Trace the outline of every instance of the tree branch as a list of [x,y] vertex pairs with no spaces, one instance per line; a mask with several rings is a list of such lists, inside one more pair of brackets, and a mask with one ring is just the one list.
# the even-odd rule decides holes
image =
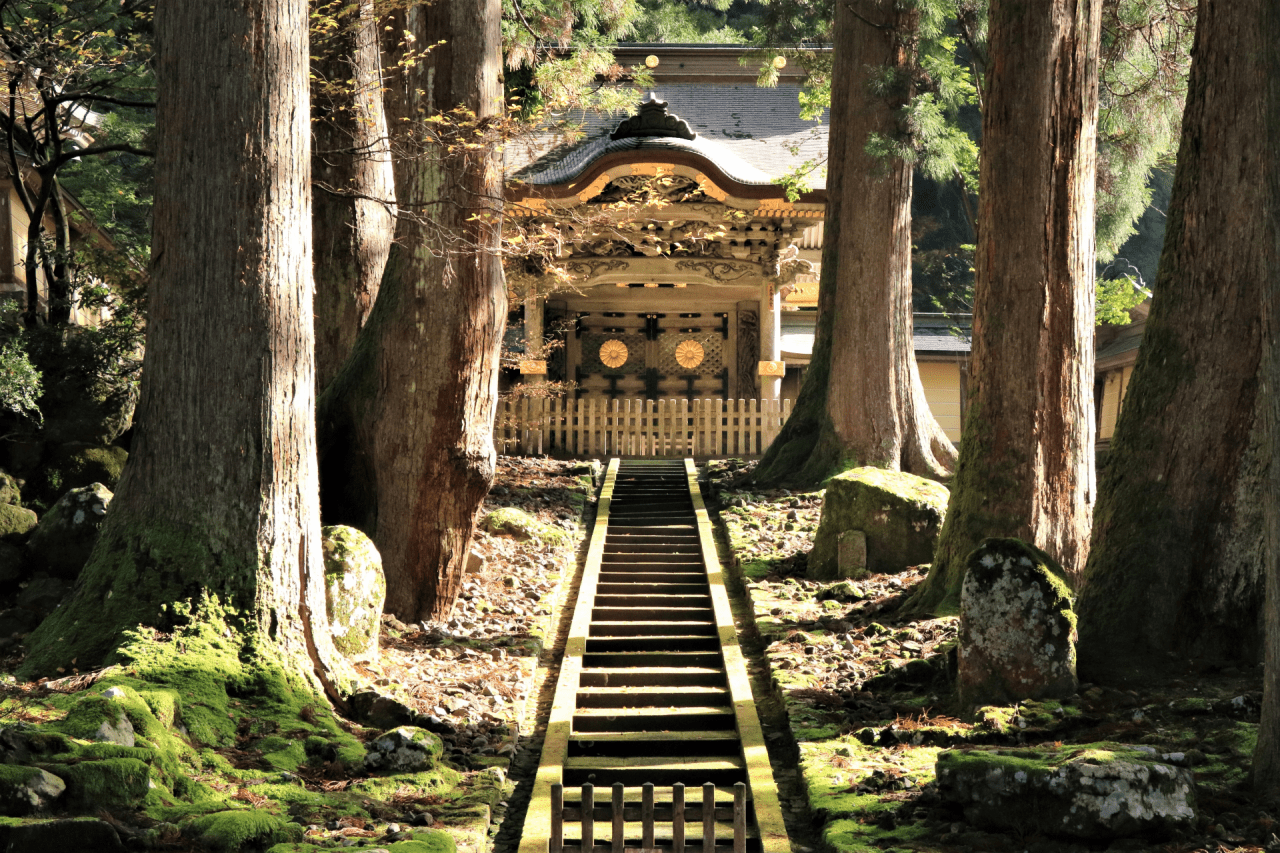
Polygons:
[[55,169],[60,167],[69,161],[87,156],[94,156],[109,153],[127,153],[150,158],[155,156],[155,152],[150,150],[138,148],[134,146],[122,143],[120,144],[97,145],[82,149],[67,152],[59,156],[53,163]]

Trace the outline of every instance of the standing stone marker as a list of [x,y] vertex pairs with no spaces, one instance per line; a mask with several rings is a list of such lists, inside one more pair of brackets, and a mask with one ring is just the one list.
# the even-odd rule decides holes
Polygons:
[[840,533],[838,537],[838,576],[842,578],[857,578],[865,575],[867,568],[867,547],[866,534],[859,530],[848,530]]
[[1076,692],[1076,633],[1071,594],[1062,577],[1062,569],[1045,553],[1017,539],[987,539],[969,556],[961,593],[960,633],[958,659],[959,690],[962,703],[971,706],[1012,703],[1020,700],[1070,696]]

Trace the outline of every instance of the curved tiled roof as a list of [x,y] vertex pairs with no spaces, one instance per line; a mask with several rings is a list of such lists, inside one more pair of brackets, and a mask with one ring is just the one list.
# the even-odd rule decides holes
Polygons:
[[663,150],[688,152],[705,158],[715,164],[729,178],[748,185],[767,185],[773,183],[774,177],[747,162],[725,146],[699,136],[691,140],[668,137],[629,137],[615,140],[602,136],[574,146],[557,161],[542,169],[533,171],[539,165],[537,161],[518,175],[522,180],[537,185],[550,185],[566,183],[580,176],[590,165],[606,155],[621,151],[640,150]]
[[[828,126],[825,115],[822,123],[799,119],[798,87],[761,88],[751,83],[661,83],[658,93],[669,105],[670,111],[686,121],[697,136],[692,140],[664,137],[652,137],[609,140],[609,134],[619,125],[619,117],[588,112],[578,117],[584,137],[571,145],[556,145],[562,137],[550,133],[507,149],[507,172],[514,178],[543,186],[562,183],[584,173],[595,160],[617,151],[667,150],[693,153],[709,160],[728,176],[747,185],[769,185],[806,161],[822,162],[826,155]],[[826,186],[823,175],[814,172],[811,183],[816,190]]]

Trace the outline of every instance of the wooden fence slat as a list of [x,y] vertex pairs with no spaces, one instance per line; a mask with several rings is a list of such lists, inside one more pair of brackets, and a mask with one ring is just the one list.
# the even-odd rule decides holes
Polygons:
[[624,784],[615,782],[612,787],[612,833],[611,837],[613,853],[623,853],[625,842],[624,797]]
[[520,420],[520,427],[521,449],[523,454],[529,455],[530,451],[529,421],[530,401],[528,397],[524,397],[520,402],[521,415]]
[[746,849],[746,786],[743,782],[739,782],[734,785],[733,815],[733,853],[745,853]]
[[617,440],[622,434],[618,428],[618,408],[621,404],[615,396],[608,408],[613,410],[613,433],[611,441],[609,441],[609,456],[622,456],[622,451],[618,450],[618,446],[621,442]]
[[605,427],[607,416],[605,409],[607,401],[602,398],[592,398],[593,449],[593,453],[598,456],[603,456],[607,458]]
[[660,455],[659,446],[659,431],[658,400],[649,400],[649,418],[648,423],[650,456],[656,456]]
[[672,824],[673,853],[685,853],[685,787],[683,783],[674,783],[672,791],[672,807],[673,813]]
[[715,402],[716,420],[716,428],[714,455],[731,455],[727,443],[727,408],[723,399],[717,398]]
[[761,452],[759,448],[763,446],[762,428],[763,420],[761,414],[762,408],[760,400],[748,400],[748,406],[750,413],[750,429],[748,443],[748,453],[752,456]]
[[594,815],[595,801],[594,786],[589,783],[581,787],[582,814],[581,821],[581,845],[584,850],[590,850],[594,845]]
[[677,403],[680,423],[679,433],[681,444],[681,456],[695,456],[692,428],[692,401],[688,398],[681,398]]
[[551,786],[551,830],[548,842],[548,853],[561,853],[563,846],[563,784],[556,783]]
[[654,845],[655,832],[654,805],[654,786],[652,782],[642,785],[642,841],[641,846],[646,849],[652,849]]
[[568,453],[565,437],[565,423],[569,412],[576,400],[573,397],[565,396],[559,400],[557,407],[557,414],[555,435],[557,448],[562,452]]
[[715,785],[707,782],[703,787],[703,853],[711,853],[715,846],[715,809],[714,805],[715,793]]

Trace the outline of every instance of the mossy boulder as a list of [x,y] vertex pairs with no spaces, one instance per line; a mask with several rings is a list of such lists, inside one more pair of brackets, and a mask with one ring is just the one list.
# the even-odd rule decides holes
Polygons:
[[44,517],[26,545],[33,568],[47,572],[51,576],[72,580],[77,577],[90,556],[113,494],[104,484],[95,482],[86,487],[74,489],[59,499]]
[[380,735],[369,744],[364,763],[367,770],[395,773],[414,773],[435,769],[443,752],[443,743],[439,737],[425,730],[410,726],[401,726]]
[[97,483],[113,488],[118,482],[128,457],[127,451],[121,447],[84,444],[67,444],[55,448],[31,478],[31,490],[34,497],[44,505],[51,505],[67,492]]
[[[827,483],[820,521],[808,560],[808,575],[811,579],[830,580],[841,577],[839,551],[841,535],[860,531],[865,535],[866,573],[893,573],[931,561],[942,524],[949,495],[945,487],[931,480],[900,472],[865,467],[852,469],[834,477]],[[856,577],[863,574],[846,571],[842,575]]]
[[21,497],[20,487],[17,479],[7,472],[0,469],[0,504],[20,505]]
[[136,742],[135,731],[125,709],[123,701],[127,695],[123,688],[113,687],[100,694],[82,695],[63,720],[51,725],[53,729],[82,740],[114,744],[126,747],[134,747]]
[[34,767],[4,764],[0,768],[0,813],[9,816],[22,816],[47,811],[66,789],[66,784],[62,779],[47,771]]
[[376,660],[380,621],[386,595],[386,583],[380,556],[372,540],[360,530],[344,526],[332,526],[323,528],[322,535],[327,611],[335,645],[341,653],[352,659]]
[[46,851],[50,853],[65,851],[90,851],[94,853],[113,853],[126,850],[115,829],[105,821],[94,818],[75,818],[22,823],[0,824],[0,849],[8,851]]
[[36,526],[39,520],[37,514],[32,510],[10,504],[0,504],[0,541],[12,543],[21,543]]
[[967,821],[981,828],[1014,830],[1027,835],[1046,834],[1098,840],[1124,836],[1163,837],[1191,827],[1195,819],[1195,786],[1192,772],[1151,748],[1103,743],[1092,745],[1027,749],[963,749],[939,753],[936,765],[938,791],[944,800],[962,808]]
[[968,557],[962,586],[958,662],[959,695],[963,704],[971,706],[1008,704],[1022,700],[1064,697],[1076,692],[1075,622],[1071,594],[1064,581],[1061,568],[1045,553],[1017,539],[987,539]]
[[[150,766],[140,758],[114,757],[67,764],[51,763],[43,767],[62,779],[67,785],[64,801],[69,808],[80,811],[117,808],[134,808],[141,804],[150,790]],[[145,755],[146,750],[138,750]]]
[[493,534],[510,536],[520,541],[536,540],[544,544],[559,545],[568,542],[568,534],[564,530],[542,522],[529,513],[514,507],[504,507],[489,513],[485,518],[483,524],[484,529]]

